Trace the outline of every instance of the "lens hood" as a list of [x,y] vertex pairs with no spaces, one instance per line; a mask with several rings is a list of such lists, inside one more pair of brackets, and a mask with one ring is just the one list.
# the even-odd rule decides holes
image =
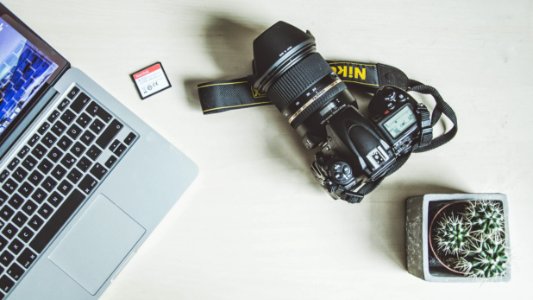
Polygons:
[[312,35],[301,30],[283,21],[279,21],[268,29],[255,39],[253,43],[254,57],[254,70],[255,78],[254,88],[265,93],[275,80],[282,74],[309,54],[315,52],[315,41]]

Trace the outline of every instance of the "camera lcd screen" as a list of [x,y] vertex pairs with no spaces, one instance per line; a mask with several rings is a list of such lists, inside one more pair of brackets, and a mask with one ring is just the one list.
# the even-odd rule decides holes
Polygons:
[[388,132],[393,138],[397,138],[399,135],[416,122],[416,118],[409,106],[405,106],[383,124],[385,128]]
[[59,66],[47,57],[34,45],[4,19],[0,16],[0,138],[17,117],[26,105],[31,102],[37,92],[42,88]]

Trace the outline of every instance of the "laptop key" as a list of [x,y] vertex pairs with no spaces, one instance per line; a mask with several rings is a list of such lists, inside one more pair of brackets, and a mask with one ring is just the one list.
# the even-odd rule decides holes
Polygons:
[[25,147],[24,145],[18,153],[17,156],[22,159],[30,152],[30,148],[29,147],[25,145]]
[[49,128],[50,128],[50,124],[47,122],[45,122],[39,127],[38,132],[38,133],[42,135],[42,134],[46,133]]
[[7,274],[11,276],[13,279],[18,280],[20,279],[24,272],[23,268],[18,265],[17,263],[13,263],[9,269],[7,270]]
[[90,159],[95,160],[97,159],[102,152],[97,146],[94,145],[90,147],[86,154]]
[[47,120],[48,120],[48,122],[52,123],[59,117],[61,113],[59,111],[55,110],[56,111],[53,111],[50,115]]
[[30,216],[34,213],[38,206],[34,201],[28,199],[24,204],[22,208],[22,209],[26,214]]
[[91,144],[94,140],[96,136],[91,132],[88,130],[86,130],[81,136],[80,138],[83,143],[85,143],[85,145],[90,146]]
[[79,92],[80,91],[78,87],[73,87],[69,92],[67,95],[68,98],[72,100]]
[[134,141],[137,136],[132,132],[131,131],[125,139],[124,138],[124,143],[129,146]]
[[51,169],[53,167],[53,163],[47,159],[46,158],[42,160],[38,167],[38,168],[44,175],[48,174],[48,173]]
[[1,289],[4,293],[8,293],[14,285],[14,281],[11,280],[7,275],[3,275],[0,279],[0,291]]
[[18,234],[18,238],[19,238],[26,243],[30,241],[30,240],[34,235],[33,231],[31,230],[27,227],[23,228],[25,229],[20,230],[22,231]]
[[33,191],[34,189],[32,185],[27,182],[24,182],[20,187],[18,190],[18,191],[21,195],[25,197],[29,197]]
[[52,176],[58,180],[60,180],[64,177],[67,172],[67,170],[60,165],[57,165],[53,170],[51,173]]
[[71,171],[67,176],[67,177],[72,183],[77,184],[78,180],[79,181],[83,174],[76,168],[75,168],[71,170]]
[[82,171],[85,172],[91,167],[92,163],[93,162],[86,157],[82,157],[79,162],[78,162],[76,166]]
[[31,147],[32,147],[39,141],[40,137],[38,134],[34,134],[28,141],[28,145]]
[[19,159],[15,157],[16,158],[12,159],[8,166],[8,169],[12,171],[13,170],[17,167],[20,162],[20,159]]
[[107,160],[105,163],[105,165],[107,168],[111,168],[115,163],[117,161],[117,157],[113,155],[111,155]]
[[69,137],[65,136],[64,136],[58,141],[57,145],[61,150],[66,151],[67,151],[70,146],[71,146],[73,142]]
[[52,204],[55,208],[56,207],[63,201],[64,197],[57,192],[53,192],[48,199],[47,198],[48,203]]
[[10,178],[4,183],[3,187],[4,191],[5,191],[9,194],[11,194],[18,188],[18,184],[12,179]]
[[63,154],[59,148],[55,147],[51,149],[47,156],[49,159],[55,163],[56,162],[61,158]]
[[117,139],[116,138],[110,146],[109,145],[109,150],[113,151],[111,152],[115,151],[115,149],[122,143]]
[[65,99],[62,100],[58,106],[58,108],[60,111],[64,111],[65,108],[70,104],[70,100],[69,100],[65,98]]
[[46,153],[47,150],[43,145],[39,144],[37,145],[36,145],[32,151],[32,155],[34,155],[37,159],[41,159]]
[[66,127],[61,121],[58,121],[52,126],[51,131],[58,136],[59,136],[65,131]]
[[38,214],[45,219],[47,219],[49,217],[53,210],[52,207],[45,203],[44,203],[38,211]]
[[41,143],[44,145],[48,148],[52,147],[55,143],[57,139],[53,134],[49,132],[41,139]]
[[28,224],[34,231],[36,231],[42,226],[44,222],[43,219],[36,215],[32,217]]
[[[15,193],[15,194],[10,198],[9,203],[14,209],[18,209],[23,204],[24,200],[21,196]],[[16,216],[15,217],[16,219]]]
[[86,94],[82,92],[76,98],[71,105],[70,108],[77,113],[78,113],[87,105],[90,100],[90,99]]
[[15,238],[8,247],[9,250],[16,255],[18,255],[24,246],[22,242],[19,239]]
[[86,198],[81,192],[76,189],[70,194],[42,228],[30,242],[30,247],[38,253],[42,252],[48,244],[85,199]]
[[28,179],[33,185],[38,186],[40,182],[41,182],[44,177],[38,170],[34,170],[30,175]]
[[106,123],[107,123],[112,120],[112,116],[100,106],[94,102],[91,102],[87,108],[86,110],[89,114],[93,116],[97,116]]
[[19,167],[13,172],[12,176],[17,182],[21,182],[28,174],[28,173],[24,168],[20,167]]
[[30,154],[22,163],[23,166],[29,171],[33,170],[33,168],[37,165],[38,161],[32,156]]
[[35,260],[37,256],[35,253],[28,248],[27,248],[22,251],[22,253],[18,256],[17,261],[17,262],[25,268],[27,269]]
[[0,182],[6,181],[5,180],[10,174],[11,173],[7,170],[3,170],[0,174]]
[[91,124],[89,128],[96,134],[98,134],[102,131],[105,126],[105,124],[101,121],[98,119],[94,119],[94,120]]
[[97,144],[103,149],[105,149],[113,139],[123,127],[123,124],[116,120],[113,120],[104,131],[96,141],[96,145]]
[[0,209],[0,218],[7,222],[11,217],[14,213],[13,209],[10,208],[10,207],[6,205]]
[[100,180],[104,177],[107,172],[107,170],[105,167],[98,163],[96,163],[92,168],[90,171],[90,173],[98,179]]
[[98,182],[92,176],[87,174],[81,181],[78,186],[81,190],[87,194],[90,194]]
[[47,193],[42,189],[41,188],[37,188],[35,192],[31,196],[33,200],[34,200],[38,203],[42,203],[46,198],[47,197]]
[[18,228],[22,227],[28,219],[28,218],[24,213],[20,212],[19,212],[13,217],[12,221]]
[[66,125],[70,125],[76,117],[76,115],[70,110],[66,110],[61,116],[61,118],[60,118]]
[[77,137],[81,134],[82,130],[80,127],[75,124],[74,124],[68,129],[67,133],[69,137],[70,136],[73,139],[77,139]]
[[7,194],[0,190],[0,204],[3,203],[8,200],[9,196]]
[[54,189],[57,184],[57,181],[56,181],[52,178],[49,176],[42,182],[41,186],[46,190],[49,192],[50,192]]
[[15,236],[18,231],[18,230],[15,226],[10,223],[9,225],[8,223],[2,231],[3,236],[10,240],[11,239]]
[[67,195],[72,189],[73,186],[67,180],[63,180],[59,185],[57,189],[60,190],[58,191],[64,195]]
[[68,153],[66,153],[66,155],[61,159],[61,163],[65,168],[69,169],[75,164],[77,160],[72,154]]
[[71,148],[70,151],[74,156],[79,157],[83,154],[86,149],[86,147],[82,144],[80,142],[76,142]]
[[0,254],[0,262],[3,266],[8,267],[10,263],[14,260],[14,256],[8,251],[6,250]]
[[86,113],[82,112],[81,114],[76,121],[76,122],[80,127],[84,128],[91,122],[92,118],[88,115]]

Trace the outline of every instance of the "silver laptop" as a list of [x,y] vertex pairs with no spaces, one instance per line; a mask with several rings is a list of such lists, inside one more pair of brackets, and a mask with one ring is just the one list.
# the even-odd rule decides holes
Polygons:
[[0,3],[0,262],[0,298],[21,299],[96,299],[174,204],[196,175],[198,169],[191,161],[122,105],[102,88],[79,70],[70,67],[69,63]]

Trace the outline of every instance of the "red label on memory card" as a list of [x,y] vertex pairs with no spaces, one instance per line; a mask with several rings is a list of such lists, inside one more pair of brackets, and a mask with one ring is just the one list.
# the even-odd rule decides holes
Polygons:
[[160,92],[172,86],[171,85],[165,73],[161,63],[158,62],[136,72],[131,75],[132,79],[133,79],[138,91],[141,98],[144,99],[155,94]]

